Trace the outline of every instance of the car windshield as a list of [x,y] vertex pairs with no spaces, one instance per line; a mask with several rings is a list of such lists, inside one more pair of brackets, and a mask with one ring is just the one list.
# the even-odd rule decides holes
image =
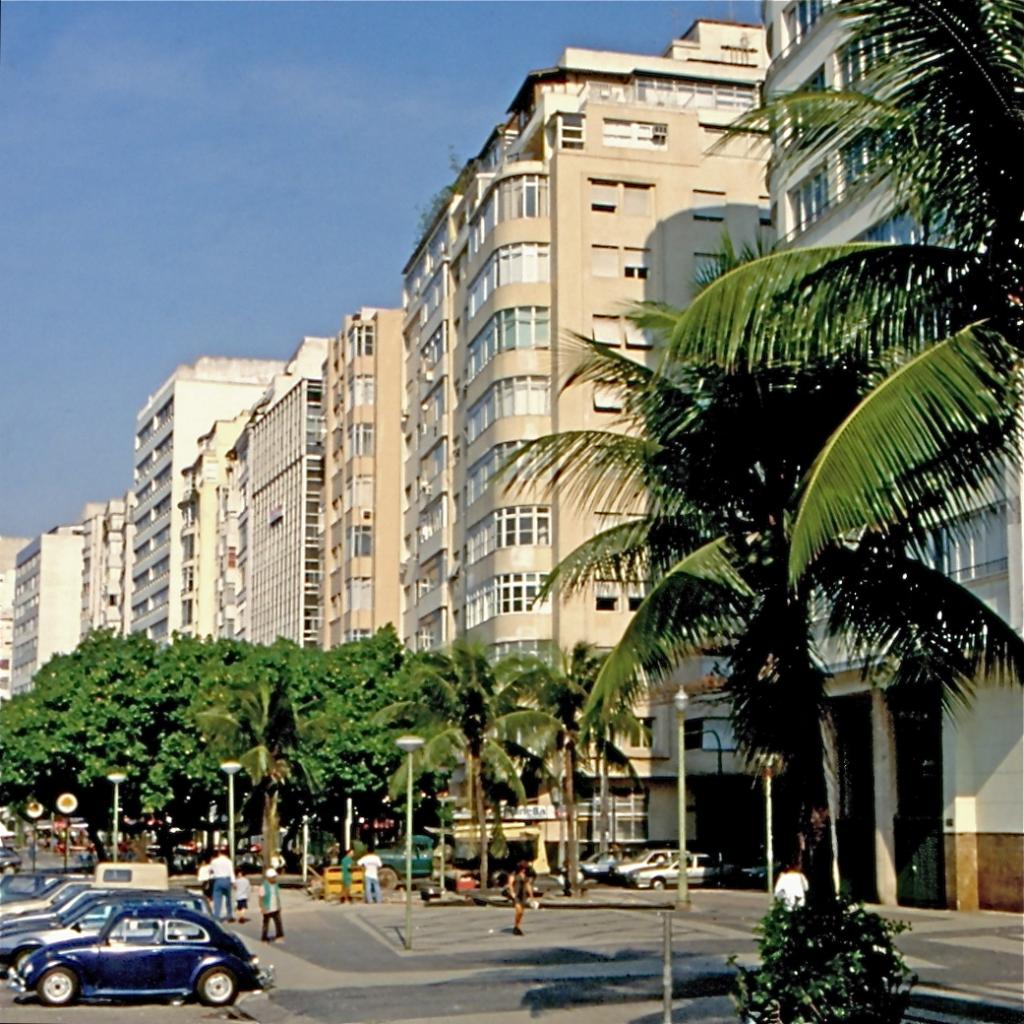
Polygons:
[[44,877],[36,875],[23,875],[5,875],[0,878],[0,902],[22,900],[30,898],[41,898],[56,888],[61,883],[62,878],[58,876],[52,876]]

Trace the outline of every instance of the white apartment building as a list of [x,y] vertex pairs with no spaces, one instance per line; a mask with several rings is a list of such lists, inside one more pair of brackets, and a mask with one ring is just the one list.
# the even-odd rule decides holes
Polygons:
[[[683,306],[692,295],[695,275],[718,252],[725,229],[737,244],[755,239],[769,218],[764,159],[744,140],[723,141],[724,130],[739,114],[756,106],[766,61],[761,27],[700,20],[660,56],[567,49],[554,67],[530,73],[476,159],[471,160],[404,269],[405,396],[404,401],[403,639],[411,648],[429,649],[464,633],[479,638],[497,654],[589,640],[607,648],[616,642],[643,593],[607,584],[539,608],[533,601],[552,567],[592,533],[613,524],[621,510],[579,510],[573,500],[537,481],[511,490],[494,480],[499,466],[522,440],[568,429],[618,429],[615,398],[596,386],[559,387],[579,357],[570,336],[590,336],[640,362],[650,359],[650,341],[623,317],[629,303],[654,299]],[[655,744],[633,752],[649,792],[649,805],[622,807],[623,827],[633,838],[674,833],[676,817],[671,706],[661,698],[639,712],[654,725]],[[717,759],[707,759],[706,771],[717,774]],[[724,771],[737,767],[727,754]]]
[[241,582],[238,564],[238,498],[231,488],[229,479],[230,453],[251,417],[248,410],[230,419],[216,421],[208,432],[198,440],[199,454],[195,462],[183,470],[184,492],[180,505],[182,513],[181,541],[182,553],[181,634],[194,637],[234,637],[237,631],[237,613],[236,596]]
[[400,631],[401,611],[400,555],[403,493],[403,424],[399,414],[402,407],[404,358],[401,310],[365,308],[345,317],[341,333],[332,341],[324,367],[325,463],[324,520],[324,619],[323,642],[325,648],[366,637],[389,623]]
[[110,629],[120,635],[126,634],[128,621],[124,587],[125,561],[129,524],[125,496],[92,506],[91,504],[83,515],[83,550],[81,604],[81,633],[83,637],[93,629]]
[[[81,601],[84,531],[81,523],[56,527],[34,539],[19,551],[16,558],[11,685],[12,696],[30,690],[35,672],[54,655],[72,652],[81,638]],[[85,514],[95,510],[95,506],[86,506]]]
[[10,698],[12,694],[11,675],[11,668],[13,649],[15,572],[17,553],[29,543],[29,538],[5,537],[0,536],[0,701]]
[[238,566],[241,586],[237,608],[238,637],[256,643],[271,643],[281,636],[304,646],[321,646],[322,602],[321,506],[324,477],[323,363],[327,357],[328,338],[306,337],[272,380],[252,409],[244,431],[230,453],[232,486],[237,488],[239,544]]
[[[944,712],[937,701],[928,709],[895,693],[867,692],[858,680],[839,676],[834,687],[841,756],[846,768],[838,815],[840,869],[855,895],[880,902],[1024,910],[1024,697],[1019,690],[981,688],[968,711]],[[918,231],[907,218],[893,218],[885,186],[865,196],[850,192],[861,166],[856,152],[843,151],[797,166],[777,165],[769,186],[778,234],[787,244],[805,246],[852,241],[911,242]],[[936,539],[937,563],[994,609],[1020,633],[1024,630],[1024,574],[1020,468],[1008,469],[1003,499],[985,503],[970,521]],[[768,1],[764,6],[771,61],[764,89],[768,96],[809,88],[854,89],[871,61],[870,48],[848,46],[832,6],[824,0]]]
[[204,357],[191,366],[180,366],[148,400],[137,415],[135,440],[132,569],[130,592],[130,629],[164,642],[181,626],[182,553],[180,504],[185,484],[182,470],[197,459],[199,438],[207,432],[214,421],[234,416],[257,401],[275,373],[283,367],[281,361]]

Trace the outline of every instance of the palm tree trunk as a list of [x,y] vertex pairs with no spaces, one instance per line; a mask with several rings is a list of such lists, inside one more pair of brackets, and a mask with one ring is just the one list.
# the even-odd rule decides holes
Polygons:
[[602,743],[599,761],[600,784],[599,799],[599,851],[607,854],[609,847],[609,790],[608,767],[606,752]]
[[564,772],[564,792],[567,833],[567,871],[570,892],[574,895],[579,895],[578,875],[579,871],[579,844],[575,803],[574,780],[575,760],[574,756],[575,744],[571,737],[566,740],[563,750]]
[[274,857],[277,853],[278,834],[279,830],[278,797],[276,786],[271,782],[266,791],[264,797],[263,832],[264,839],[263,847],[264,868],[273,866]]
[[488,883],[489,866],[488,857],[488,836],[482,774],[482,767],[479,755],[473,754],[469,758],[473,780],[473,804],[475,816],[477,820],[480,851],[480,878],[481,889],[486,888]]

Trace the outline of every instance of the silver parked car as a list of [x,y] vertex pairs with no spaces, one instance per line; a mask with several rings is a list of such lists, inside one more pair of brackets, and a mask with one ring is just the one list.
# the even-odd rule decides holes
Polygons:
[[610,874],[612,881],[628,884],[631,876],[641,870],[651,867],[661,867],[669,865],[675,856],[675,850],[667,848],[656,848],[640,852],[616,865],[612,870]]
[[[674,857],[670,863],[643,868],[630,875],[627,884],[636,888],[666,889],[678,885],[678,858]],[[702,885],[717,877],[722,873],[709,854],[688,852],[687,880],[690,885]]]

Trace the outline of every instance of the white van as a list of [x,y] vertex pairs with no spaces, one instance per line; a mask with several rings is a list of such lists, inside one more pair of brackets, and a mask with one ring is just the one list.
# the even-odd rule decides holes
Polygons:
[[167,864],[158,863],[109,862],[102,862],[96,866],[93,885],[111,889],[123,888],[155,890],[165,890],[169,888]]

